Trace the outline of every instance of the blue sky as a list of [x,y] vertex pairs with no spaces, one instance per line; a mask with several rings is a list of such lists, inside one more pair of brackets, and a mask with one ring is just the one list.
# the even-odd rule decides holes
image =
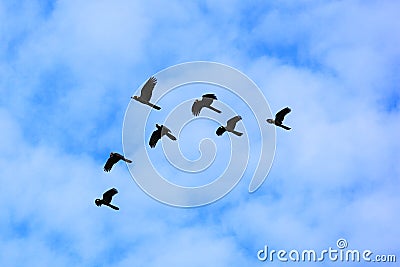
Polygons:
[[[0,263],[4,266],[237,266],[281,266],[280,262],[259,262],[256,252],[267,245],[272,249],[324,249],[335,246],[338,238],[346,238],[350,249],[370,249],[376,254],[395,254],[399,262],[400,179],[400,131],[399,94],[400,38],[398,34],[400,3],[396,1],[246,1],[75,1],[14,1],[2,0],[0,4],[0,118],[2,125],[0,144],[0,200],[3,205],[0,223]],[[118,163],[109,174],[102,171],[105,161],[110,151],[122,152],[122,124],[131,96],[149,77],[172,65],[195,60],[220,62],[238,69],[255,82],[265,96],[273,113],[286,106],[292,107],[286,123],[293,128],[289,133],[277,128],[275,159],[265,183],[253,195],[247,192],[252,173],[246,172],[240,183],[225,197],[211,205],[190,209],[175,208],[157,202],[142,191],[133,180],[125,164]],[[93,201],[111,186],[120,190],[114,201],[121,211],[95,207]],[[154,164],[166,175],[172,172],[178,180],[188,174],[177,173],[168,162],[158,161]],[[242,107],[242,100],[238,98],[229,104],[246,118],[252,117],[251,112]],[[312,264],[335,266],[361,266],[361,263],[327,262]],[[184,151],[188,156],[196,156],[198,143]],[[254,131],[253,124],[244,120],[242,127]],[[174,103],[172,93],[163,100],[165,104]],[[368,263],[379,266],[396,266],[392,263]],[[229,151],[219,148],[222,159]],[[216,124],[207,122],[204,127],[215,128]],[[207,174],[213,177],[216,166]],[[189,140],[183,131],[181,140]],[[224,139],[215,142],[222,145]]]

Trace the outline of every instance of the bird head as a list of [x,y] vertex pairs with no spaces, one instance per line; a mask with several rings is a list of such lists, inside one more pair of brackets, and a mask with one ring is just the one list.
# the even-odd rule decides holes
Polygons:
[[102,205],[102,201],[99,199],[95,199],[95,203],[97,206],[101,206]]
[[138,96],[132,96],[134,97],[130,97],[133,99],[138,100]]
[[274,120],[272,119],[267,119],[266,121],[271,124],[274,124]]
[[226,131],[225,127],[221,126],[216,130],[216,134],[219,136],[220,136]]
[[112,151],[110,154],[110,157],[112,157],[114,153]]

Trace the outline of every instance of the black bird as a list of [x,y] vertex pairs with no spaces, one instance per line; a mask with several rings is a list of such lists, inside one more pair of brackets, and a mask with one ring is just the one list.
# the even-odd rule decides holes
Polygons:
[[218,113],[221,113],[221,111],[211,106],[214,100],[217,100],[217,96],[216,98],[215,94],[205,94],[202,96],[202,100],[198,100],[196,99],[192,106],[192,113],[194,116],[198,116],[199,115],[202,108],[205,107],[206,107]]
[[132,163],[132,161],[126,158],[120,154],[118,153],[112,152],[111,151],[110,156],[104,166],[104,170],[105,172],[109,172],[112,168],[114,164],[118,162],[120,160],[122,160],[128,163]]
[[153,148],[155,147],[157,142],[161,139],[161,137],[165,135],[169,137],[172,140],[177,140],[176,137],[171,134],[171,132],[166,126],[162,125],[161,126],[157,124],[156,123],[157,130],[154,131],[151,136],[149,142],[150,147]]
[[277,113],[276,112],[275,119],[267,119],[267,122],[271,124],[273,124],[286,130],[290,130],[291,128],[282,124],[283,121],[285,116],[292,111],[291,110],[289,107],[285,107],[287,108],[284,108]]
[[159,110],[162,108],[158,106],[151,103],[150,102],[151,96],[152,98],[152,93],[154,88],[157,83],[157,79],[154,77],[150,77],[143,87],[142,87],[140,96],[132,96],[131,98],[137,101],[147,105],[157,110]]
[[227,131],[232,133],[238,136],[241,136],[243,133],[235,131],[234,129],[236,125],[236,123],[242,119],[242,117],[240,116],[235,116],[227,121],[227,125],[225,126],[221,126],[216,130],[216,134],[219,136],[220,136],[225,132]]
[[103,194],[103,198],[101,199],[95,199],[95,204],[100,207],[101,205],[105,205],[110,207],[114,209],[115,210],[119,210],[119,207],[113,206],[115,205],[110,204],[114,195],[118,193],[117,189],[113,188],[111,189],[110,189]]

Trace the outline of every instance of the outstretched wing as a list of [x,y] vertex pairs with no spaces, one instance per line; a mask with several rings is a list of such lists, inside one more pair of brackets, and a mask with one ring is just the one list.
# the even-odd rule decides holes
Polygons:
[[197,100],[193,103],[192,108],[192,113],[194,116],[198,116],[199,115],[202,108],[203,108],[202,101]]
[[161,139],[161,128],[156,130],[152,133],[152,134],[150,138],[149,143],[150,147],[153,148],[155,147],[157,142]]
[[287,114],[291,112],[291,109],[288,107],[287,107],[283,109],[278,112],[275,117],[275,123],[277,124],[281,124],[283,122],[284,118]]
[[201,101],[202,106],[204,107],[208,107],[212,104],[214,100],[213,98],[203,97]]
[[205,94],[201,97],[206,98],[210,98],[216,100],[217,100],[217,98],[215,94]]
[[110,156],[104,166],[104,171],[109,172],[112,168],[114,164],[118,162],[121,158],[123,156],[117,153],[113,153],[112,156]]
[[113,188],[111,189],[110,189],[103,194],[103,201],[108,204],[112,201],[112,197],[116,194],[118,193],[117,189]]
[[108,172],[112,169],[113,165],[117,162],[115,161],[114,160],[114,159],[110,157],[106,162],[104,166],[104,171],[106,172]]
[[225,128],[232,129],[232,131],[235,127],[237,122],[241,120],[242,119],[241,116],[236,116],[232,118],[227,121],[227,127]]
[[150,77],[143,87],[142,86],[141,93],[140,98],[141,98],[146,101],[149,101],[152,95],[153,90],[157,82],[157,79],[154,77]]
[[171,130],[165,126],[163,125],[162,124],[161,133],[161,137],[165,135],[168,135],[172,140],[176,140],[176,138],[171,136],[174,136],[171,134]]

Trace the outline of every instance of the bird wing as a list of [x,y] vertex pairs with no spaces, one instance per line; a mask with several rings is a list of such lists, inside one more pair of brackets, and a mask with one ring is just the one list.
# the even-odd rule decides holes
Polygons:
[[210,98],[216,100],[217,100],[217,98],[215,94],[205,94],[201,97],[206,98]]
[[175,136],[171,134],[171,133],[170,129],[163,125],[162,124],[161,137],[165,135],[171,139],[172,140],[177,140]]
[[104,171],[108,172],[112,169],[113,165],[119,161],[120,159],[119,157],[114,154],[118,154],[119,155],[118,153],[114,153],[113,155],[109,157],[104,166]]
[[103,194],[103,201],[108,204],[111,202],[113,196],[118,193],[117,189],[113,188],[111,189],[110,189]]
[[192,113],[194,116],[198,116],[199,115],[202,108],[203,108],[202,101],[197,100],[193,103],[192,108]]
[[161,129],[158,129],[154,131],[153,132],[150,138],[149,143],[150,147],[153,148],[155,147],[157,142],[161,139]]
[[141,98],[146,101],[149,101],[152,95],[153,90],[157,82],[157,79],[154,77],[150,77],[143,87],[142,86],[141,93],[140,98]]
[[202,102],[202,106],[209,106],[213,103],[214,99],[215,98],[204,97],[204,95],[201,101]]
[[242,119],[241,116],[236,116],[232,118],[227,121],[227,125],[226,128],[233,130],[235,127],[237,122],[241,120]]
[[161,136],[163,136],[170,132],[171,132],[170,129],[163,125],[162,124],[161,132]]
[[276,112],[275,118],[275,122],[279,124],[281,124],[283,122],[284,118],[287,114],[291,112],[291,109],[288,107],[285,108],[281,110],[277,113]]

